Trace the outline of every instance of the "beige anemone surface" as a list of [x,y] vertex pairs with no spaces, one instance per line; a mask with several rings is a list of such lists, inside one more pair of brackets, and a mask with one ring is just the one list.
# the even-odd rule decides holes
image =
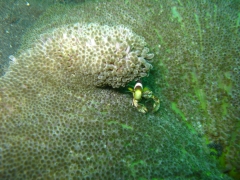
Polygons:
[[[80,5],[58,5],[49,9],[24,36],[22,46],[17,54],[11,57],[12,61],[8,71],[0,80],[0,130],[2,163],[0,167],[0,178],[5,179],[146,179],[217,179],[228,178],[220,173],[213,158],[209,157],[210,152],[206,144],[210,143],[215,159],[222,158],[224,172],[233,172],[239,167],[239,127],[238,123],[239,97],[239,68],[239,20],[237,8],[239,5],[233,1],[204,2],[192,1],[123,1],[87,2]],[[131,81],[148,76],[143,79],[144,85],[148,85],[161,100],[160,110],[155,114],[140,114],[131,105],[132,96],[117,89]]]

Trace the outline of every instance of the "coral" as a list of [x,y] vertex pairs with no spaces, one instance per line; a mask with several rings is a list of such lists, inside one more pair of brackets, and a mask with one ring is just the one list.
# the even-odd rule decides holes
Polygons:
[[[239,50],[239,20],[237,9],[238,4],[230,1],[157,1],[126,1],[118,0],[98,3],[87,2],[78,6],[69,6],[57,5],[47,11],[25,35],[22,45],[7,72],[0,80],[0,131],[1,147],[0,151],[2,159],[0,170],[0,179],[142,179],[229,179],[220,173],[210,154],[214,154],[210,148],[214,146],[223,160],[226,172],[239,168],[239,128],[238,124],[239,80],[238,58]],[[150,76],[142,81],[152,87],[161,100],[160,110],[155,114],[140,114],[131,105],[131,95],[111,88],[99,88],[106,85],[114,87],[124,86],[130,81],[147,75],[151,66],[146,60],[150,59],[153,66]],[[97,62],[105,63],[119,67],[119,71],[105,71],[104,66],[93,65]],[[105,34],[113,36],[112,41],[106,44]],[[204,136],[210,141],[210,145],[206,146]],[[87,32],[88,28],[93,28],[95,33]],[[114,61],[110,56],[102,57],[114,53]],[[104,44],[104,46],[95,46],[96,43]],[[83,34],[75,32],[81,29]],[[91,58],[85,59],[85,53]]]

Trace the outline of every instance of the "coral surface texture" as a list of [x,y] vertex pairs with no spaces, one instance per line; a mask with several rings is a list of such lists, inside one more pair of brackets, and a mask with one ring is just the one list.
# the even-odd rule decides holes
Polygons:
[[[0,180],[56,179],[63,180],[163,180],[188,180],[225,180],[240,177],[240,142],[239,101],[240,13],[240,3],[233,0],[192,0],[104,0],[94,1],[62,1],[48,8],[30,28],[24,32],[18,51],[10,56],[9,66],[0,78]],[[140,80],[144,87],[148,87],[160,101],[160,109],[156,112],[140,113],[132,104],[132,93],[127,90]],[[154,101],[142,99],[141,103],[151,108]]]

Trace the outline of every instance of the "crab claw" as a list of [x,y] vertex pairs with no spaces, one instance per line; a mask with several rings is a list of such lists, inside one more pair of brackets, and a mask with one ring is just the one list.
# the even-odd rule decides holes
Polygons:
[[138,111],[142,113],[146,113],[147,112],[147,108],[142,104],[139,104],[138,101],[139,100],[133,99],[132,105],[136,107]]
[[137,109],[138,105],[138,100],[137,100],[133,98],[132,105],[136,107]]
[[152,98],[154,102],[153,107],[153,112],[159,111],[158,110],[160,107],[160,101],[157,97],[153,96]]
[[147,112],[147,108],[143,105],[142,104],[138,104],[137,110],[142,113],[146,113]]
[[154,112],[158,111],[158,110],[160,107],[160,101],[157,97],[153,95],[153,92],[148,89],[144,91],[143,96],[145,99],[151,99],[155,102],[153,104],[153,108],[152,112]]

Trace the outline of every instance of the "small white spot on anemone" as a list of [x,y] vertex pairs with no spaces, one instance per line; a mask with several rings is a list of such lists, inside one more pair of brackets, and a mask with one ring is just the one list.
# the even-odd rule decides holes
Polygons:
[[108,36],[102,36],[102,39],[104,43],[107,43],[108,41]]
[[120,43],[116,43],[116,50],[119,51],[120,47]]
[[12,55],[10,55],[9,58],[11,61],[9,62],[13,63],[16,63],[17,59]]
[[126,50],[127,55],[130,51],[130,46],[128,46]]
[[91,38],[92,39],[90,39],[86,42],[86,46],[91,47],[96,46],[96,44],[95,40]]

